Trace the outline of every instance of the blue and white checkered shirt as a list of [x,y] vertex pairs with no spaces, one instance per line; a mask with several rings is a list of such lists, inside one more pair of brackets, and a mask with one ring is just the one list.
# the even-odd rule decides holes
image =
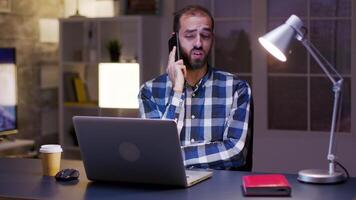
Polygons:
[[177,93],[172,90],[172,83],[166,73],[145,83],[140,90],[139,99],[141,118],[147,118],[170,119],[176,120],[182,148],[182,152],[184,163],[186,167],[194,167],[218,169],[228,169],[232,167],[238,167],[242,165],[245,159],[241,152],[244,146],[247,133],[250,107],[251,91],[247,82],[238,79],[235,75],[209,67],[207,73],[199,82],[196,86],[192,87],[186,84],[183,93]]

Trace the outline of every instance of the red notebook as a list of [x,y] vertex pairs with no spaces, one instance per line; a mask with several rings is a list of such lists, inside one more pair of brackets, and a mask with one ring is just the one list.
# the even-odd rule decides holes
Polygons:
[[245,195],[248,196],[290,196],[291,194],[291,187],[284,175],[278,174],[265,174],[261,175],[251,175],[243,176],[242,179],[242,187]]

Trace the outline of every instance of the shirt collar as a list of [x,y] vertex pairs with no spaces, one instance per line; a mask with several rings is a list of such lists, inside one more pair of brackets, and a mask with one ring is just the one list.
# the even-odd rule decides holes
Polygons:
[[211,76],[212,75],[212,71],[213,71],[211,66],[209,65],[208,65],[206,74],[201,78],[195,86],[191,86],[186,83],[188,82],[185,82],[185,87],[191,87],[194,92],[198,91],[207,81]]

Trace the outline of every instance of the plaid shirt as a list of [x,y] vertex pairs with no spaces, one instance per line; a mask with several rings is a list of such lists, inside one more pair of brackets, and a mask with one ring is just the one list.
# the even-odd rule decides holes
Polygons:
[[242,165],[245,160],[244,156],[240,153],[244,146],[247,133],[249,115],[251,92],[249,85],[232,74],[209,67],[205,76],[200,80],[196,86],[192,87],[186,84],[184,91],[180,93],[173,92],[172,83],[169,79],[168,75],[164,74],[154,79],[147,82],[141,87],[139,95],[140,112],[142,118],[174,119],[177,123],[178,131],[181,143],[183,160],[186,167],[194,167],[218,169],[226,169]]

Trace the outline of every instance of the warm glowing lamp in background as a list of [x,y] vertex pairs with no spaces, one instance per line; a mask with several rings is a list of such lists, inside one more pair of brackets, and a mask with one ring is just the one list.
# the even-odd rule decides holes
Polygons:
[[67,17],[112,17],[118,15],[119,5],[119,1],[117,0],[64,0],[64,16]]
[[41,18],[40,20],[39,18],[39,41],[45,43],[58,43],[59,39],[59,23],[58,19],[45,18]]
[[287,21],[263,36],[259,38],[259,41],[264,48],[271,54],[278,59],[283,62],[287,61],[286,54],[291,40],[296,39],[301,42],[311,55],[316,61],[332,83],[332,89],[334,93],[334,100],[332,118],[330,132],[329,146],[328,150],[327,159],[329,163],[329,167],[328,170],[316,169],[311,169],[303,170],[298,173],[298,180],[310,183],[337,183],[345,180],[346,176],[343,172],[335,171],[335,164],[337,164],[345,170],[346,174],[348,174],[345,168],[341,164],[336,161],[336,157],[333,153],[333,143],[337,116],[339,105],[339,98],[342,88],[343,78],[335,69],[308,40],[306,36],[307,29],[303,26],[303,22],[296,15],[291,15]]
[[99,66],[99,108],[120,108],[135,109],[139,108],[137,96],[139,91],[140,78],[139,63],[100,63]]

